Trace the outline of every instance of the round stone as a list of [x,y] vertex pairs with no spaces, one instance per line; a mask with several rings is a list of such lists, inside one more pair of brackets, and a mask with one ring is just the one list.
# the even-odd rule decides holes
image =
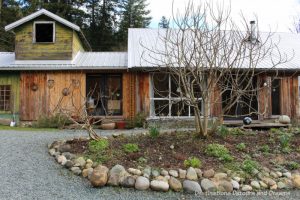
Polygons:
[[139,176],[136,180],[135,184],[135,188],[138,190],[147,190],[149,188],[150,184],[149,179],[145,177],[141,176]]
[[152,180],[150,184],[152,190],[157,191],[167,192],[169,189],[169,184],[167,182],[158,180]]

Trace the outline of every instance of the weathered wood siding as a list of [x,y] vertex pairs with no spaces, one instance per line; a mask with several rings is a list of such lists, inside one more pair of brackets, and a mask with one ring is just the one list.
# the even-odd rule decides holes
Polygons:
[[[26,121],[30,121],[37,120],[41,116],[49,116],[49,115],[59,111],[62,108],[74,112],[81,108],[84,102],[85,92],[85,74],[78,72],[43,72],[39,73],[29,72],[22,72],[21,75],[21,104],[20,119]],[[70,91],[69,95],[65,96],[61,92],[66,88]],[[32,88],[35,83],[38,88],[35,92]],[[53,83],[53,87],[50,87],[48,83],[50,79]],[[73,84],[76,80],[78,84]]]
[[[287,115],[291,117],[291,118],[295,118],[299,117],[299,103],[298,80],[298,76],[284,76],[282,77],[275,77],[279,79],[280,79],[280,105],[278,105],[280,109],[280,114],[283,115]],[[265,87],[258,92],[259,113],[260,113],[259,119],[267,119],[272,117],[272,104],[271,87]],[[259,77],[258,85],[259,84],[268,83],[269,86],[272,81],[272,77],[265,75],[263,75]]]
[[150,93],[149,95],[150,87],[150,74],[148,73],[141,73],[137,74],[137,81],[138,79],[137,88],[138,86],[137,91],[137,112],[142,112],[149,116],[150,112]]
[[123,81],[122,79],[123,85],[123,117],[126,118],[132,118],[135,116],[136,112],[136,99],[135,95],[136,91],[136,78],[134,73],[133,73],[125,72],[127,73],[123,73]]
[[[46,103],[47,98],[46,93],[46,82],[47,78],[46,73],[39,73],[41,72],[33,73],[28,73],[24,72],[26,73],[21,73],[21,80],[20,105],[20,119],[24,121],[29,121],[36,120],[41,116],[46,114],[47,106],[47,101]],[[37,87],[37,91],[33,89],[34,85],[38,86]]]
[[259,119],[261,120],[266,119],[271,117],[272,113],[272,109],[271,94],[271,89],[269,86],[265,87],[263,87],[263,84],[266,83],[269,85],[271,84],[271,77],[270,77],[266,75],[260,75],[259,77],[258,75],[257,81],[258,87],[262,88],[258,91],[258,105]]
[[72,52],[73,59],[76,56],[79,51],[83,52],[84,50],[82,43],[76,31],[73,31],[73,35],[72,50],[73,54]]
[[0,85],[11,85],[12,94],[11,99],[11,111],[0,111],[0,118],[7,118],[12,119],[13,113],[17,119],[15,120],[18,120],[19,111],[20,99],[20,74],[17,72],[1,72],[0,75]]
[[282,77],[281,80],[281,93],[280,98],[281,106],[280,104],[281,110],[281,114],[283,115],[287,115],[293,118],[297,117],[297,114],[299,109],[299,105],[298,100],[299,102],[298,83],[298,77],[296,76],[292,76],[290,77]]
[[33,25],[34,21],[54,21],[46,17],[40,17],[23,25],[16,28],[15,31],[16,35],[15,42],[15,51],[17,60],[71,60],[72,58],[73,30],[63,25],[58,22],[55,22],[55,29],[56,33],[55,38],[55,43],[33,43]]
[[[47,83],[49,79],[54,82],[53,88],[47,87],[47,92],[46,94],[48,101],[47,109],[48,115],[52,113],[58,112],[60,108],[66,109],[74,113],[75,116],[79,112],[81,112],[81,109],[84,105],[85,98],[86,92],[86,74],[79,72],[51,72],[47,74]],[[63,89],[67,89],[70,93],[69,95],[65,96],[63,94]]]

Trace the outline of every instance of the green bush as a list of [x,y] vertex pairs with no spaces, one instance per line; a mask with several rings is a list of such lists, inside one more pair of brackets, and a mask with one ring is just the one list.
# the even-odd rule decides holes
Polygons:
[[54,114],[56,115],[46,116],[40,116],[37,121],[32,124],[33,127],[36,128],[57,128],[61,129],[62,128],[66,125],[71,123],[66,116],[59,114]]
[[250,174],[252,173],[254,169],[258,169],[258,165],[259,166],[257,162],[250,159],[245,159],[242,164],[242,169],[249,174]]
[[236,145],[236,148],[240,151],[242,151],[246,149],[246,147],[245,143],[240,143]]
[[244,133],[244,131],[239,128],[234,128],[230,130],[230,134],[235,135],[243,135]]
[[217,130],[217,134],[221,136],[221,137],[225,137],[229,135],[230,133],[229,129],[225,126],[224,125],[220,125],[222,126],[219,126]]
[[106,150],[104,149],[108,148],[109,144],[108,140],[104,139],[99,139],[101,140],[92,140],[88,143],[88,147],[91,152],[96,152]]
[[286,148],[289,147],[290,143],[290,141],[291,137],[287,134],[282,134],[279,138],[280,144],[282,148]]
[[218,159],[226,162],[228,161],[232,161],[233,159],[233,158],[230,154],[228,149],[223,145],[218,144],[214,143],[215,144],[209,144],[206,149],[205,151],[207,155],[212,156],[218,158]]
[[202,164],[201,160],[195,157],[189,157],[188,159],[184,161],[184,165],[186,168],[190,167],[199,168],[203,165]]
[[149,130],[150,136],[153,138],[155,138],[159,136],[160,132],[158,128],[154,126],[151,126]]
[[144,127],[146,120],[147,115],[145,114],[146,113],[141,112],[137,113],[133,119],[133,123],[135,127]]
[[129,143],[125,144],[124,143],[123,148],[126,153],[131,153],[138,152],[140,150],[137,144]]
[[266,145],[261,146],[260,151],[261,151],[265,153],[269,153],[270,152],[270,148],[269,145],[265,144]]
[[300,167],[299,163],[292,161],[290,163],[289,161],[286,165],[289,170],[295,170],[299,168]]

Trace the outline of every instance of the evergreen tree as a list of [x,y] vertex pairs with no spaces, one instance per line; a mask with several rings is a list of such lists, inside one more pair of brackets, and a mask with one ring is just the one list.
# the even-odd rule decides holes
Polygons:
[[114,37],[116,30],[116,14],[117,10],[118,0],[104,0],[100,1],[94,0],[88,0],[86,3],[86,7],[88,11],[89,17],[88,16],[90,23],[88,29],[84,30],[89,39],[90,38],[92,49],[96,51],[108,51],[113,50],[116,42]]
[[54,0],[24,0],[20,1],[21,4],[23,9],[23,13],[26,15],[30,14],[42,8],[43,8],[67,20],[78,25],[78,26],[83,27],[84,25],[84,20],[86,17],[86,15],[82,8],[84,1],[82,0],[58,0],[60,1]]
[[14,36],[12,32],[6,32],[4,28],[7,25],[19,19],[23,16],[21,11],[20,6],[17,1],[11,0],[0,0],[0,51],[10,51],[10,52],[14,51]]
[[120,4],[119,8],[120,10],[120,21],[118,34],[118,38],[123,48],[127,48],[128,28],[145,28],[149,26],[152,18],[149,16],[150,12],[151,11],[147,9],[148,3],[147,5],[146,0],[123,0]]
[[165,18],[167,17],[163,16],[162,17],[158,25],[159,25],[160,28],[169,28],[169,21]]

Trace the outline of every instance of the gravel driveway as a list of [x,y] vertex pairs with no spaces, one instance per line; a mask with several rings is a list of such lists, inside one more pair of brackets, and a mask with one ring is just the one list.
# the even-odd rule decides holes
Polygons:
[[[137,199],[216,199],[216,196],[198,196],[193,195],[189,196],[179,193],[167,192],[169,193],[147,192],[141,192],[130,189],[126,189],[107,187],[100,189],[92,188],[87,180],[73,175],[67,170],[57,164],[47,153],[47,144],[58,139],[67,139],[76,136],[86,136],[84,132],[74,131],[33,132],[25,131],[0,131],[0,199],[20,199],[24,200],[41,199],[45,200],[60,199],[68,199],[72,200],[81,199],[126,199],[130,200]],[[247,199],[300,199],[300,191],[293,191],[285,197],[279,196],[248,196]],[[245,199],[245,196],[218,196],[224,200],[229,199]]]

